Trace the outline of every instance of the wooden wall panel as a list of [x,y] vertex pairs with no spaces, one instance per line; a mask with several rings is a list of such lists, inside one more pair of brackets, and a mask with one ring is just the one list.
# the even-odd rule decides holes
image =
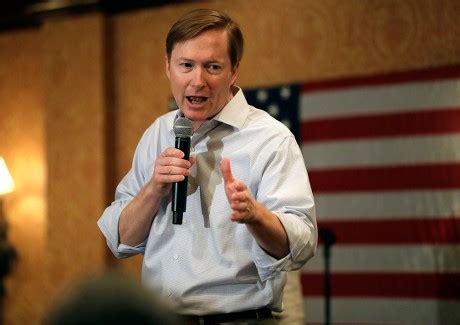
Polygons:
[[105,207],[105,144],[104,140],[105,124],[105,114],[103,54],[103,18],[99,15],[95,14],[62,20],[54,20],[46,23],[42,30],[44,65],[46,72],[45,84],[46,130],[46,143],[48,178],[47,194],[48,206],[47,251],[48,282],[51,292],[82,277],[102,269],[105,257],[101,236],[96,226],[96,222]]
[[45,141],[43,87],[43,70],[40,64],[40,33],[29,30],[0,35],[0,153],[5,159],[15,183],[15,191],[3,197],[4,208],[8,223],[8,241],[17,251],[18,259],[6,280],[6,294],[4,302],[4,312],[0,311],[5,324],[27,324],[42,313],[43,305],[35,302],[42,299],[45,269],[44,270],[46,222],[46,160],[44,146]]

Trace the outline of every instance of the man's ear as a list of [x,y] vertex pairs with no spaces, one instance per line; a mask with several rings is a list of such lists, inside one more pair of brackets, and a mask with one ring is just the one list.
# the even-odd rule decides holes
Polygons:
[[165,68],[166,74],[168,78],[169,80],[170,78],[170,60],[167,54],[165,54]]
[[232,71],[231,84],[234,85],[238,75],[239,71],[239,69],[240,63],[238,62],[232,69]]

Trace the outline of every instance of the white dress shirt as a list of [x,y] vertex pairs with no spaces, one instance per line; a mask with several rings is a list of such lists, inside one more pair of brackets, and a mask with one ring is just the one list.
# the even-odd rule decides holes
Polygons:
[[[110,249],[116,257],[122,258],[137,254],[144,254],[142,273],[143,283],[155,289],[174,305],[179,313],[203,315],[253,309],[268,306],[275,311],[282,311],[282,292],[286,279],[286,271],[299,269],[314,255],[317,241],[317,230],[313,197],[301,152],[291,132],[281,123],[263,111],[248,105],[240,88],[237,93],[218,115],[203,124],[192,136],[191,155],[197,157],[188,184],[187,206],[182,225],[172,225],[171,196],[164,199],[153,221],[148,238],[136,247],[119,244],[118,223],[121,211],[152,177],[155,159],[168,147],[174,147],[175,136],[173,130],[173,123],[179,111],[169,112],[156,120],[144,133],[135,152],[132,168],[117,187],[115,201],[105,210],[98,223]],[[290,254],[281,259],[275,259],[264,251],[257,243],[244,224],[232,222],[229,218],[231,211],[225,194],[223,180],[219,166],[223,156],[230,159],[233,176],[246,184],[257,201],[277,215],[288,235]]]

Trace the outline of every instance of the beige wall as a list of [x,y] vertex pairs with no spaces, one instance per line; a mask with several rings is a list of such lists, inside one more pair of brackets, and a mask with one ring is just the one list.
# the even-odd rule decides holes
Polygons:
[[52,289],[78,277],[101,269],[105,260],[105,254],[101,244],[101,238],[95,224],[105,205],[105,98],[103,51],[104,26],[102,17],[96,14],[79,17],[75,19],[52,21],[44,25],[41,34],[43,38],[42,46],[43,64],[45,68],[44,88],[45,96],[45,145],[47,156],[48,183],[46,200],[48,204],[46,250],[48,267],[47,272],[49,283]]
[[[239,79],[240,86],[260,86],[419,68],[460,63],[460,2],[453,0],[326,0],[322,1],[308,0],[237,0],[233,1],[210,1],[131,12],[109,18],[96,14],[49,20],[39,29],[0,33],[0,155],[4,156],[17,185],[17,190],[4,199],[10,227],[9,239],[19,252],[20,259],[7,282],[8,295],[5,301],[5,324],[37,324],[46,307],[64,285],[100,270],[114,259],[106,258],[107,251],[95,224],[113,192],[113,188],[129,168],[134,149],[142,132],[155,118],[167,110],[169,85],[164,73],[164,39],[170,25],[181,13],[197,7],[206,6],[225,10],[239,22],[245,35],[246,46]],[[138,275],[140,258],[120,263]]]
[[[8,34],[0,34],[0,153],[5,159],[16,185],[16,191],[4,198],[5,212],[9,225],[9,240],[19,253],[19,260],[12,274],[8,278],[7,288],[5,324],[25,324],[42,312],[42,304],[35,302],[41,296],[44,271],[46,220],[46,156],[45,151],[43,68],[35,55],[41,51],[41,38],[36,32],[25,31]],[[10,312],[14,313],[14,320]]]

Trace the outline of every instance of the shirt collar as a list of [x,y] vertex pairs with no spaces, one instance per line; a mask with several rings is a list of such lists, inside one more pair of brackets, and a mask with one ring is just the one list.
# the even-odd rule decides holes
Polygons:
[[234,85],[231,90],[235,93],[233,97],[227,104],[214,118],[215,120],[232,126],[239,129],[243,127],[249,113],[249,109],[248,104],[245,98],[242,89]]

